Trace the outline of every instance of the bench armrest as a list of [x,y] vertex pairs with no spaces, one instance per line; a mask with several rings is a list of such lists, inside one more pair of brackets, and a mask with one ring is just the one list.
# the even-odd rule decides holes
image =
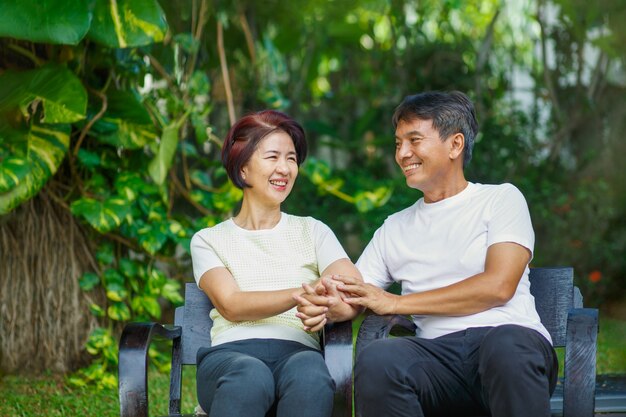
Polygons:
[[[178,367],[180,368],[180,342],[182,331],[181,326],[171,326],[165,327],[156,323],[129,323],[125,327],[121,336],[119,346],[119,366],[118,364],[120,412],[121,417],[148,417],[148,405],[147,374],[149,345],[156,335],[174,341],[172,356],[172,368],[176,367],[174,362],[179,361]],[[170,413],[173,405],[170,402]],[[177,398],[180,399],[180,393]]]
[[377,315],[373,314],[366,317],[363,321],[360,327],[356,343],[356,359],[366,346],[377,339],[387,338],[394,327],[399,327],[410,334],[415,335],[417,328],[415,324],[408,317],[400,315]]
[[351,321],[345,321],[343,322],[333,323],[327,324],[324,328],[322,335],[322,339],[325,361],[335,385],[335,392],[333,413],[333,417],[352,417],[352,390],[353,334]]
[[596,361],[598,326],[598,310],[590,308],[573,308],[568,313],[566,335],[566,346],[564,372],[563,417],[589,417],[594,415],[595,403],[596,373]]

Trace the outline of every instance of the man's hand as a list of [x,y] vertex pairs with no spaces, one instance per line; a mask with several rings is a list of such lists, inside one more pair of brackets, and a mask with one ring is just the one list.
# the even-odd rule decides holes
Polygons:
[[337,290],[341,291],[343,300],[349,305],[368,308],[377,314],[381,315],[396,314],[396,305],[400,296],[389,293],[382,289],[373,285],[364,283],[351,277],[337,276],[336,280],[340,282],[337,286]]
[[295,295],[294,298],[298,304],[297,308],[298,312],[296,316],[301,319],[307,331],[316,331],[321,330],[328,321],[334,322],[343,321],[351,319],[361,311],[360,307],[347,304],[343,299],[343,294],[337,289],[337,285],[341,283],[336,280],[337,276],[336,275],[329,277],[323,277],[318,285],[314,287],[303,283],[304,294]]

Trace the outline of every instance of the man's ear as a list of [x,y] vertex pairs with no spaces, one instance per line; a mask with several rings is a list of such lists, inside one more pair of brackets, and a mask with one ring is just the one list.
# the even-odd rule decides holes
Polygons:
[[463,134],[459,132],[453,135],[449,139],[450,145],[450,149],[449,156],[451,160],[455,160],[461,156],[462,157],[465,144],[465,139]]

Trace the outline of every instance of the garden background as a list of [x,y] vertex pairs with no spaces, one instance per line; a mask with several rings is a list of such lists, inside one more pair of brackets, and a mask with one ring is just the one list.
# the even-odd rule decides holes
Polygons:
[[[624,169],[626,107],[626,5],[622,0],[465,0],[266,0],[160,0],[0,0],[0,396],[0,415],[22,416],[95,414],[117,416],[116,379],[117,340],[124,324],[130,321],[172,322],[172,307],[181,304],[181,283],[192,281],[188,243],[194,232],[232,216],[242,194],[228,182],[219,160],[221,140],[232,122],[245,113],[268,107],[285,111],[305,125],[311,152],[283,211],[315,217],[330,225],[355,261],[374,231],[388,215],[413,203],[421,194],[408,188],[393,159],[392,111],[405,95],[426,90],[462,90],[475,101],[480,126],[474,156],[465,174],[473,182],[516,184],[527,198],[537,238],[532,266],[572,265],[587,305],[601,309],[599,373],[626,373],[626,173]],[[185,372],[183,412],[191,412],[195,398],[193,375]],[[151,395],[167,392],[167,376],[151,373]],[[150,352],[156,369],[168,369],[165,346]],[[164,400],[151,413],[166,413]]]

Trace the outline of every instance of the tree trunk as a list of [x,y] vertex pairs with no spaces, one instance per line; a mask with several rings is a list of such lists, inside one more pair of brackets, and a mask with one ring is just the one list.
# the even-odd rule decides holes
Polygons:
[[45,191],[0,220],[0,371],[7,373],[28,373],[46,371],[64,373],[85,365],[87,357],[84,346],[90,332],[98,323],[89,310],[90,298],[97,295],[82,292],[77,282],[85,270],[93,270],[94,260],[83,232],[68,210],[51,200]]

